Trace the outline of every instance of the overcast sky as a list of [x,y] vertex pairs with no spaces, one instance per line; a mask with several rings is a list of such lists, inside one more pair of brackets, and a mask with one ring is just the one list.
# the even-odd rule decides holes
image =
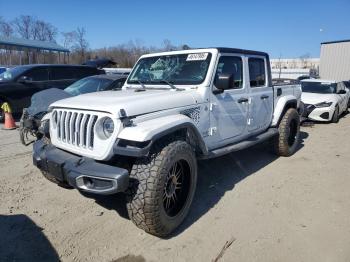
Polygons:
[[61,31],[70,31],[79,26],[86,27],[87,37],[91,48],[106,47],[126,43],[130,40],[136,40],[145,45],[161,46],[164,39],[169,39],[175,45],[186,44],[192,47],[203,47],[224,46],[258,50],[269,52],[272,57],[294,58],[308,53],[313,57],[319,57],[320,43],[324,41],[350,39],[350,0],[318,1],[314,0],[264,1],[249,0],[241,1],[192,1],[188,0],[166,1],[140,1],[136,0],[118,1],[94,1],[62,0],[58,1],[20,0],[0,1],[0,14],[4,19],[11,20],[22,14],[32,15],[51,23]]

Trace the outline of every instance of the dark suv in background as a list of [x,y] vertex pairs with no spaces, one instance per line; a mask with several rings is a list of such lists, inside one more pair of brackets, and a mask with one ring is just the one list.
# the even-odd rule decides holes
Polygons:
[[[5,102],[8,102],[14,114],[18,114],[22,112],[22,110],[30,105],[31,97],[33,94],[46,89],[55,88],[63,89],[79,79],[92,75],[105,74],[104,71],[91,66],[69,65],[25,65],[23,66],[18,66],[10,69],[0,75],[0,105]],[[0,108],[0,122],[3,118],[3,113]]]

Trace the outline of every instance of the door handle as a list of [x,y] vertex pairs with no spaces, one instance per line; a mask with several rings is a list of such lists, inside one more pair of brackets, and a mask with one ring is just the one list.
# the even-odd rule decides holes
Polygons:
[[248,102],[248,98],[240,98],[239,100],[238,98],[238,103],[244,103]]
[[261,98],[263,100],[268,99],[270,97],[267,95],[262,95]]

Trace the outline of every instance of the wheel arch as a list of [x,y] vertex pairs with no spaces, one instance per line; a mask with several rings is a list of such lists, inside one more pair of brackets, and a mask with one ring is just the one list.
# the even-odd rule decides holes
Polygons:
[[155,119],[124,128],[122,132],[118,136],[118,138],[113,148],[114,155],[121,155],[135,157],[140,157],[148,155],[149,152],[153,145],[158,142],[164,140],[169,140],[169,141],[177,139],[187,141],[194,149],[197,155],[204,155],[208,153],[208,150],[205,143],[196,126],[189,117],[182,115],[177,115],[175,116],[163,117],[159,119]]
[[293,108],[297,110],[298,108],[298,102],[296,98],[294,97],[286,97],[279,99],[279,100],[275,108],[275,112],[272,123],[272,126],[278,126],[283,116],[288,109]]

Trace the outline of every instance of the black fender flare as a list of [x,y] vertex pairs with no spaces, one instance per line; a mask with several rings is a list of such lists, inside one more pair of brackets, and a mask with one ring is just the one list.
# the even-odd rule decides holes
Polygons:
[[[142,142],[138,142],[122,139],[117,139],[113,147],[113,151],[114,155],[120,155],[134,157],[140,157],[147,156],[154,143],[159,140],[165,137],[175,133],[179,131],[185,131],[188,137],[192,143],[192,146],[194,146],[198,149],[196,151],[201,155],[208,155],[208,150],[204,141],[198,130],[193,123],[189,122],[185,122],[187,123],[182,123],[174,126],[168,129],[158,133],[153,136],[150,140]],[[195,141],[192,140],[195,139]]]

